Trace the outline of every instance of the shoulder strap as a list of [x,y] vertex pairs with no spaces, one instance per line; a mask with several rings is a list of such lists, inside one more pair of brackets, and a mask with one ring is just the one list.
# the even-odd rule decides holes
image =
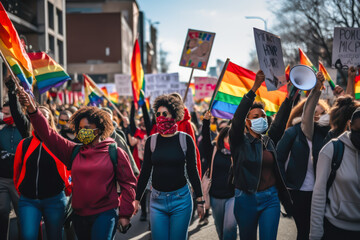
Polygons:
[[69,170],[70,171],[72,167],[72,164],[75,158],[80,151],[80,149],[82,145],[83,144],[78,144],[80,145],[76,145],[73,149],[70,160],[68,167],[67,165],[67,170]]
[[179,138],[180,144],[185,156],[186,156],[187,151],[187,147],[186,136],[188,134],[181,132],[179,132]]
[[330,201],[330,200],[328,197],[328,195],[330,188],[332,185],[334,181],[336,176],[336,172],[340,166],[343,158],[344,150],[344,143],[338,139],[333,141],[333,145],[334,149],[331,166],[331,171],[327,182],[326,189],[326,201],[329,205]]
[[150,149],[152,153],[153,153],[156,147],[157,137],[158,137],[158,133],[154,134],[149,137],[151,138],[150,141]]
[[117,167],[118,163],[117,158],[117,144],[115,143],[111,143],[109,146],[109,152],[110,158],[112,162],[114,170],[114,178],[115,184],[116,186],[117,178]]

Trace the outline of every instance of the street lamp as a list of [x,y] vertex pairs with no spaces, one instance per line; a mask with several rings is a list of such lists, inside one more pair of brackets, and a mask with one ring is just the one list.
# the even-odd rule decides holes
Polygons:
[[264,19],[260,17],[256,16],[245,16],[246,19],[256,19],[260,20],[264,22],[264,28],[266,32],[267,30],[267,21]]

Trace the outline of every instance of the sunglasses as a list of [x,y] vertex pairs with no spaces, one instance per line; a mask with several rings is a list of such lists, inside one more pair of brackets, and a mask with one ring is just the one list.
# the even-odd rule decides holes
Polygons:
[[123,233],[124,234],[129,230],[132,225],[130,224],[132,223],[127,224],[129,225],[123,226],[120,224],[119,223],[118,228],[119,232]]
[[169,112],[166,111],[162,112],[158,112],[156,113],[156,117],[160,117],[161,115],[165,117],[167,117],[168,113]]

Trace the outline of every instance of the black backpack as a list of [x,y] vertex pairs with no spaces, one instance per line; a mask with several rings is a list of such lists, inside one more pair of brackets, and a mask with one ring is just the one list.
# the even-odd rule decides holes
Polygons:
[[330,200],[328,197],[328,195],[330,188],[332,185],[334,181],[336,176],[336,172],[340,166],[343,158],[344,150],[344,143],[338,139],[333,141],[332,140],[334,149],[333,154],[331,166],[331,171],[327,182],[326,189],[326,203],[329,204],[330,204]]

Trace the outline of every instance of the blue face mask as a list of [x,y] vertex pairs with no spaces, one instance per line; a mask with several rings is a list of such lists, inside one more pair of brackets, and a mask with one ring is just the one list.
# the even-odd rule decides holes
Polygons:
[[266,118],[260,117],[256,119],[249,119],[251,122],[251,128],[254,132],[258,134],[262,134],[263,132],[267,130],[268,126],[268,123]]

